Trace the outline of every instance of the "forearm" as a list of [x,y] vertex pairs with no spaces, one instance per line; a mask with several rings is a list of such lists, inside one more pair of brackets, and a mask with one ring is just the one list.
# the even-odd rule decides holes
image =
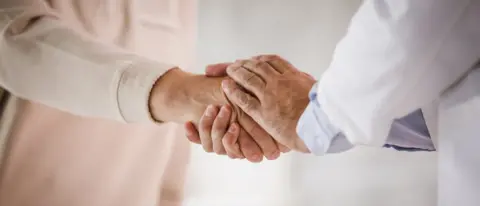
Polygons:
[[480,9],[479,1],[459,0],[426,0],[422,1],[410,0],[395,1],[385,0],[383,1],[366,1],[354,17],[346,35],[337,46],[332,62],[320,81],[318,90],[319,96],[318,100],[331,122],[343,132],[350,142],[357,144],[380,146],[384,145],[393,121],[433,102],[449,87],[466,73],[478,60],[480,52],[480,30],[475,29]]
[[163,73],[174,66],[153,61],[97,41],[88,35],[82,34],[71,28],[59,18],[47,12],[30,14],[24,10],[20,9],[10,10],[6,8],[0,12],[0,24],[2,28],[0,35],[0,73],[0,85],[14,95],[77,115],[110,119],[128,122],[138,122],[151,121],[148,105],[149,94],[153,84]]
[[[316,85],[311,89],[309,97],[311,101],[303,113],[297,125],[297,132],[301,140],[313,154],[319,155],[323,155],[327,153],[337,153],[347,151],[355,146],[348,141],[342,131],[333,125],[317,100],[319,97],[317,93],[317,87]],[[435,149],[432,142],[421,110],[417,110],[404,117],[395,120],[392,125],[389,134],[386,139],[386,147],[392,147],[398,150],[407,151],[434,151]]]

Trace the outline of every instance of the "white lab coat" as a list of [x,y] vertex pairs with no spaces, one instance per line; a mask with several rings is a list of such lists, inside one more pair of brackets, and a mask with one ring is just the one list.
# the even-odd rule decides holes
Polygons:
[[[392,122],[396,118],[404,116],[418,108],[422,108],[432,137],[438,140],[437,148],[440,154],[440,164],[439,205],[459,205],[465,206],[480,205],[480,187],[478,183],[480,160],[479,155],[474,155],[475,147],[480,141],[474,138],[480,132],[477,128],[480,104],[476,98],[474,87],[464,88],[444,97],[445,91],[467,74],[480,58],[480,1],[469,0],[366,0],[352,20],[347,34],[338,44],[331,64],[319,82],[318,93],[318,100],[331,122],[343,132],[351,143],[356,144],[379,146],[384,144]],[[458,106],[445,106],[445,101],[451,102],[461,96],[468,101],[460,102]]]
[[480,155],[479,151],[480,139],[479,131],[480,107],[480,68],[477,67],[456,85],[442,95],[438,112],[438,136],[439,166],[438,175],[439,179],[438,186],[438,206],[476,206],[480,205]]

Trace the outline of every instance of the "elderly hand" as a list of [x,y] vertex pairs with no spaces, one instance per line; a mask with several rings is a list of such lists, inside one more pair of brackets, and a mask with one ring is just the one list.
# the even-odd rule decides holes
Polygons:
[[227,73],[235,81],[229,80],[223,80],[222,85],[224,91],[228,98],[233,104],[237,105],[250,116],[276,140],[291,149],[304,152],[308,152],[307,148],[303,142],[296,133],[296,126],[299,119],[309,102],[308,94],[315,81],[313,78],[297,69],[287,61],[277,56],[261,56],[253,59],[238,61],[231,65],[227,69]]
[[[252,162],[257,162],[261,161],[264,155],[270,160],[278,158],[280,153],[276,143],[273,138],[254,121],[235,106],[233,107],[227,103],[221,109],[216,105],[211,105],[207,108],[197,124],[198,130],[193,122],[187,122],[185,126],[187,134],[187,138],[192,142],[202,145],[206,152],[214,152],[218,154],[226,154],[232,158],[241,158],[245,157]],[[218,64],[207,67],[207,76],[226,76],[225,69],[230,64]],[[226,133],[228,125],[231,132]]]
[[[201,132],[198,132],[194,125],[191,123],[186,123],[185,127],[187,132],[187,138],[192,142],[205,144],[207,142],[210,144],[214,144],[214,148],[218,148],[224,146],[229,157],[233,159],[241,158],[235,152],[240,148],[237,141],[240,134],[240,128],[239,124],[231,119],[232,111],[233,113],[231,106],[227,104],[221,107],[220,109],[216,106],[212,106],[207,109],[201,119],[199,126]],[[266,158],[273,161],[279,157],[279,153],[276,151],[273,153],[265,154]],[[284,153],[290,150],[286,147],[277,143],[280,151]],[[268,138],[265,140],[270,140],[271,136],[267,134],[264,134],[256,138]],[[203,141],[202,143],[201,136],[207,137],[211,136],[212,141]],[[243,143],[242,150],[249,149]],[[259,132],[265,132],[262,128]],[[250,118],[249,121],[253,121]]]

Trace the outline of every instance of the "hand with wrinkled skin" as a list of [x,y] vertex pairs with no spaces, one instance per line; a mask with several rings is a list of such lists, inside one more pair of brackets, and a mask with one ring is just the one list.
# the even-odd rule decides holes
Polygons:
[[[187,138],[193,143],[202,144],[206,152],[214,152],[218,154],[226,154],[231,158],[238,158],[242,159],[245,157],[252,162],[259,162],[263,159],[263,155],[271,160],[278,158],[280,153],[276,144],[272,137],[265,131],[254,121],[237,107],[226,104],[219,110],[219,105],[209,105],[204,114],[196,125],[192,122],[187,122],[185,126],[187,134]],[[211,77],[226,76],[225,69],[230,64],[222,64],[212,65],[207,68],[207,76]],[[229,125],[234,130],[234,133],[225,133]]]
[[223,80],[222,85],[225,93],[230,101],[239,107],[250,116],[277,141],[282,144],[291,149],[303,152],[309,152],[308,149],[296,133],[296,126],[300,117],[307,106],[309,102],[308,93],[316,81],[308,75],[300,71],[288,62],[280,57],[273,55],[260,56],[253,59],[238,61],[231,65],[227,69],[227,73],[233,80]]
[[[208,133],[211,137],[212,141],[209,142],[213,144],[217,139],[225,148],[229,157],[233,159],[243,159],[242,157],[234,156],[229,152],[232,148],[236,149],[240,148],[237,140],[240,134],[239,129],[240,127],[237,122],[231,120],[230,118],[233,111],[230,105],[223,105],[219,110],[217,106],[212,106],[212,111],[206,110],[198,126],[202,132],[198,132],[198,131],[193,124],[189,123],[186,124],[185,127],[187,134],[187,138],[192,142],[199,144],[206,143],[202,142],[200,133]],[[287,147],[277,143],[278,149],[283,153],[290,151]],[[272,157],[267,155],[266,156],[268,160],[274,160],[279,157],[279,153],[275,153]],[[268,138],[272,138],[268,135],[263,135]]]

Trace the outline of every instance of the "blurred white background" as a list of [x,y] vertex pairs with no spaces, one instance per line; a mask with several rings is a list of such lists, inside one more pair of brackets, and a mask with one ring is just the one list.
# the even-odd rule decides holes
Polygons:
[[[436,206],[436,153],[411,153],[397,152],[386,149],[358,148],[346,153],[321,157],[298,154],[288,154],[275,161],[265,161],[259,165],[237,160],[233,160],[204,153],[199,146],[194,146],[188,182],[185,206],[365,206]],[[359,0],[199,0],[199,19],[198,72],[202,72],[205,64],[229,61],[258,54],[271,53],[279,54],[289,60],[299,68],[319,78],[327,67],[335,45],[345,32],[350,18],[360,4]]]

